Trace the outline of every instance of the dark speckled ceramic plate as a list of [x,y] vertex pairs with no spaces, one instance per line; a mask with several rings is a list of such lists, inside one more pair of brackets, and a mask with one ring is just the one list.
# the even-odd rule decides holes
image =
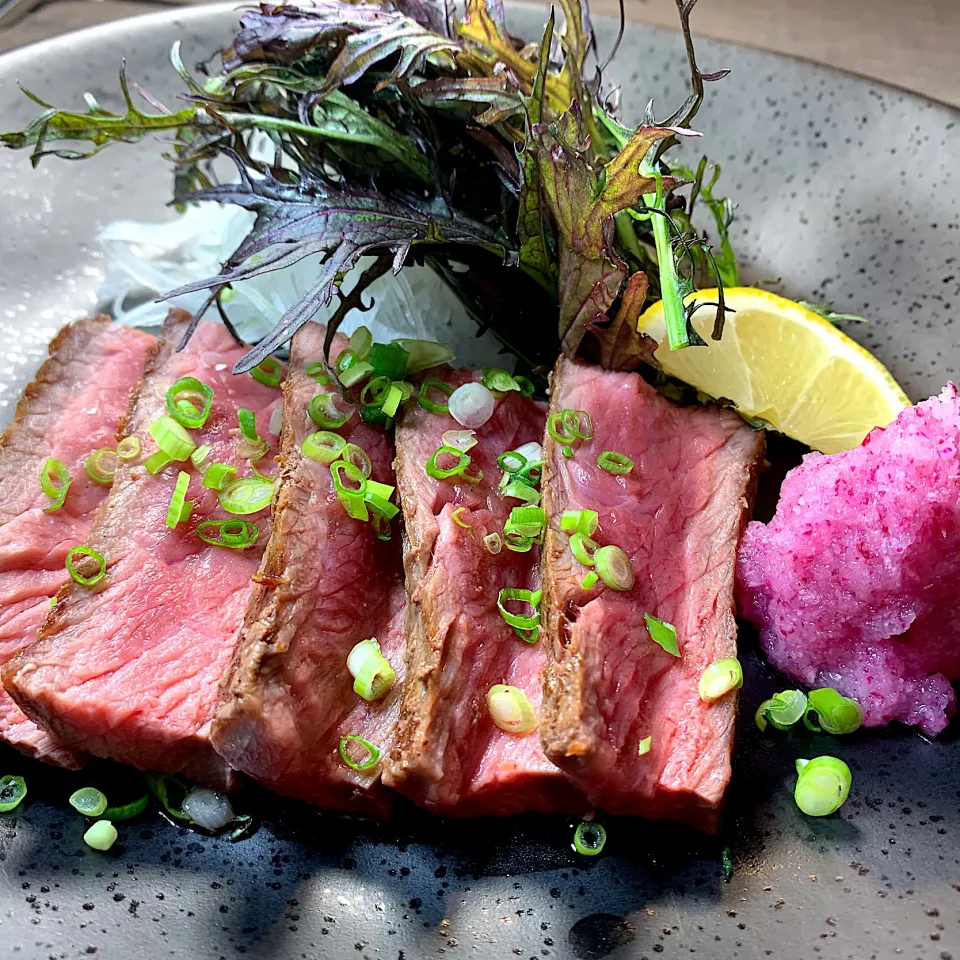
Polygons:
[[[144,958],[501,958],[815,958],[960,960],[960,752],[955,728],[933,745],[905,731],[835,740],[802,734],[760,738],[752,726],[753,709],[777,684],[746,651],[747,678],[735,776],[722,835],[708,840],[682,829],[639,821],[609,820],[608,854],[590,862],[571,853],[569,822],[544,817],[452,824],[409,810],[383,826],[326,816],[255,793],[244,801],[265,818],[257,835],[239,844],[198,836],[155,817],[122,829],[120,843],[107,855],[84,848],[81,822],[65,798],[90,775],[64,776],[0,752],[0,772],[22,772],[31,784],[28,803],[0,819],[0,956]],[[745,256],[747,279],[767,279],[786,294],[836,302],[836,309],[872,318],[851,332],[880,355],[915,398],[936,390],[954,373],[960,350],[953,314],[960,286],[956,113],[911,96],[803,63],[723,44],[700,43],[704,69],[734,68],[728,80],[713,86],[699,121],[710,156],[724,165],[727,189],[741,202],[735,243]],[[91,241],[102,224],[117,217],[162,218],[170,180],[154,145],[110,150],[81,166],[52,161],[32,172],[24,154],[0,154],[0,424],[57,328],[93,306],[102,266]],[[203,58],[227,39],[237,15],[224,7],[148,16],[72,35],[0,58],[0,128],[11,129],[35,113],[15,89],[17,78],[51,101],[75,103],[88,88],[109,108],[117,103],[116,67],[126,55],[132,75],[163,100],[177,88],[165,57],[174,38],[184,38],[187,63]],[[629,28],[614,70],[634,121],[651,95],[666,113],[685,95],[685,70],[677,36],[636,26]],[[851,763],[855,787],[840,816],[806,820],[792,804],[793,759],[833,751]],[[540,13],[514,7],[511,22],[518,33],[539,36]],[[613,24],[599,22],[601,50],[612,42]],[[720,853],[731,850],[734,874],[726,883]]]

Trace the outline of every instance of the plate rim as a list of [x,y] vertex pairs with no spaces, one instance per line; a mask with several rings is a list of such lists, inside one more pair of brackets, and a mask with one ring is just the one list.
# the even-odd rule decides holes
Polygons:
[[[216,14],[231,12],[239,16],[247,8],[228,1],[171,7],[103,22],[35,42],[0,54],[0,80],[4,80],[19,67],[36,62],[35,58],[77,48],[122,31],[146,29],[155,24],[165,24],[179,20],[190,22]],[[777,51],[758,45],[712,37],[694,30],[694,39],[768,55],[777,59],[802,64],[825,73],[853,80],[872,88],[894,92],[925,105],[943,109],[955,117],[960,117],[960,107],[905,87],[799,55]],[[625,22],[656,34],[679,35],[679,29],[629,19]],[[508,11],[520,7],[536,7],[538,3],[527,0],[504,0]],[[616,17],[599,13],[592,16],[593,21],[617,22]]]

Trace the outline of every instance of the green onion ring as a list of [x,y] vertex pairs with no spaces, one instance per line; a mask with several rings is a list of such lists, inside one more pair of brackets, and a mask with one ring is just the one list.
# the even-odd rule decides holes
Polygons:
[[149,803],[149,794],[145,792],[142,796],[129,803],[106,808],[103,812],[102,819],[110,821],[122,821],[130,819],[140,815],[146,810]]
[[630,473],[634,466],[634,461],[622,454],[608,450],[602,452],[597,459],[597,465],[602,469],[614,475],[624,475]]
[[253,477],[248,477],[231,480],[218,494],[219,504],[225,511],[234,515],[247,515],[258,512],[269,507],[274,493],[274,484],[261,478]]
[[563,409],[561,415],[563,427],[567,433],[575,438],[589,440],[594,437],[594,431],[591,415],[582,409]]
[[199,524],[196,531],[200,539],[211,545],[220,546],[232,549],[245,549],[256,544],[259,536],[259,527],[251,521],[236,519],[229,519],[220,521],[205,521]]
[[139,436],[131,435],[120,440],[117,449],[118,458],[122,461],[130,461],[136,459],[141,453],[142,446]]
[[353,351],[358,360],[364,360],[368,355],[373,344],[373,335],[369,328],[364,325],[359,325],[350,337],[349,344],[349,349]]
[[373,372],[373,367],[369,362],[361,361],[351,365],[347,370],[339,374],[339,378],[342,385],[346,387],[351,387],[363,380]]
[[27,794],[27,787],[23,776],[5,775],[0,780],[0,813],[8,812],[16,808],[23,801]]
[[379,376],[370,380],[362,389],[360,395],[360,401],[362,405],[381,406],[384,401],[389,394],[392,381],[387,377]]
[[533,505],[539,504],[541,497],[541,493],[533,487],[521,481],[512,481],[503,486],[499,494],[504,498],[512,498],[521,500],[528,504]]
[[340,458],[341,454],[347,445],[345,440],[340,435],[330,431],[320,431],[309,435],[304,440],[301,446],[302,455],[314,461],[324,464],[329,464]]
[[63,505],[68,491],[72,483],[68,469],[62,461],[52,458],[48,458],[41,469],[40,478],[41,491],[53,501],[42,508],[44,512],[51,512],[57,510]]
[[111,821],[103,819],[93,824],[83,835],[84,842],[93,849],[105,852],[111,848],[118,838],[118,833]]
[[[540,619],[539,607],[542,597],[542,590],[532,591],[520,588],[504,588],[499,591],[497,602],[497,606],[501,616],[508,625],[523,630],[531,630],[539,625]],[[533,609],[533,614],[515,614],[506,609],[504,604],[513,601],[528,603]]]
[[[440,480],[463,475],[471,463],[471,456],[454,447],[441,446],[431,456],[424,468],[427,475],[434,479]],[[456,463],[453,467],[447,468],[440,467],[437,462],[440,456],[448,456],[456,458]]]
[[[170,386],[166,393],[165,403],[167,412],[174,421],[190,429],[200,428],[205,424],[210,414],[214,397],[214,391],[210,386],[193,377],[188,376],[180,379]],[[195,400],[201,401],[201,407],[196,406]],[[174,459],[186,459],[178,457]]]
[[800,690],[786,690],[777,693],[771,698],[760,704],[755,715],[755,722],[759,730],[765,731],[769,721],[771,725],[780,730],[788,730],[799,720],[803,717],[808,705],[807,696]]
[[[106,561],[101,553],[85,545],[76,545],[68,553],[65,560],[65,567],[72,579],[81,586],[94,586],[104,578],[106,571]],[[97,562],[98,566],[97,572],[89,577],[85,576],[78,571],[74,562],[74,557],[89,558]]]
[[537,715],[527,694],[517,687],[503,684],[494,684],[488,691],[486,697],[488,712],[495,725],[505,732],[515,735],[525,735],[535,730],[538,724]]
[[275,388],[279,386],[283,375],[283,368],[281,363],[274,357],[268,356],[261,363],[254,367],[249,371],[250,375],[257,381],[266,386]]
[[100,817],[107,808],[107,798],[100,790],[93,787],[85,787],[75,791],[69,798],[68,803],[78,812],[89,817]]
[[638,756],[643,756],[650,752],[652,741],[652,735],[640,740],[638,747]]
[[852,775],[846,763],[832,756],[821,756],[811,760],[797,759],[796,764],[798,776],[794,794],[796,803],[802,812],[810,816],[828,816],[837,811],[847,799],[852,782]]
[[599,576],[596,572],[591,570],[583,579],[581,582],[581,587],[586,590],[592,590],[599,581]]
[[[833,688],[820,688],[811,691],[808,695],[808,704],[803,717],[805,726],[815,732],[819,732],[822,726],[823,731],[833,735],[841,735],[854,732],[863,725],[863,711],[855,700],[843,696]],[[819,725],[811,718],[815,714],[819,719]]]
[[712,662],[703,672],[698,683],[698,693],[702,702],[712,702],[720,699],[730,692],[742,686],[743,682],[743,672],[742,667],[738,659],[734,657],[729,657]]
[[628,591],[633,588],[635,580],[635,574],[629,558],[619,546],[609,545],[600,548],[592,555],[597,572],[606,586],[617,591]]
[[372,464],[369,456],[362,448],[355,444],[351,443],[347,443],[342,450],[340,458],[361,470],[365,477],[369,478],[372,473]]
[[595,556],[600,546],[592,539],[580,533],[574,533],[570,538],[569,543],[573,554],[577,561],[585,566],[592,567],[596,564]]
[[308,415],[321,429],[336,429],[345,425],[352,415],[352,410],[340,411],[336,409],[334,394],[328,393],[318,393],[310,402],[307,409]]
[[144,467],[152,474],[158,473],[174,462],[173,458],[159,449],[144,462]]
[[467,507],[461,506],[453,510],[451,514],[451,518],[455,524],[472,532],[472,527],[470,523],[460,518],[464,515],[469,515],[469,511]]
[[557,442],[563,444],[571,444],[576,442],[577,437],[565,431],[563,413],[555,412],[548,417],[547,426],[547,430],[550,437]]
[[205,488],[221,491],[237,477],[237,469],[231,465],[222,463],[212,463],[206,469],[203,476],[202,485]]
[[498,466],[506,473],[513,474],[519,471],[527,465],[527,458],[522,454],[514,450],[508,450],[498,456],[497,461]]
[[90,479],[99,484],[108,485],[112,484],[119,461],[116,449],[104,447],[96,450],[89,454],[85,460],[85,470]]
[[444,414],[449,412],[448,402],[442,402],[440,403],[430,400],[428,395],[431,389],[442,393],[447,397],[451,396],[454,391],[452,387],[441,381],[434,379],[427,379],[422,382],[418,397],[418,402],[420,406],[432,413],[439,414]]
[[162,452],[173,461],[185,461],[196,448],[197,444],[181,423],[171,416],[160,416],[150,425],[149,432]]
[[185,500],[190,480],[190,474],[180,470],[167,512],[165,523],[170,529],[175,529],[179,523],[187,521],[193,512],[194,502]]
[[[352,769],[358,772],[365,772],[376,766],[380,759],[381,751],[377,746],[359,735],[353,733],[340,737],[338,747],[338,752],[343,762]],[[363,748],[367,754],[366,758],[360,762],[355,761],[348,752],[351,744],[356,744]]]
[[404,391],[395,383],[391,383],[388,393],[381,406],[383,413],[391,417],[395,416],[404,397]]
[[500,534],[494,532],[483,537],[482,541],[487,552],[493,555],[497,555],[502,551],[503,545],[503,541]]
[[605,828],[599,824],[591,822],[582,822],[577,827],[574,834],[573,847],[580,854],[586,856],[595,856],[601,853],[606,843],[607,836]]

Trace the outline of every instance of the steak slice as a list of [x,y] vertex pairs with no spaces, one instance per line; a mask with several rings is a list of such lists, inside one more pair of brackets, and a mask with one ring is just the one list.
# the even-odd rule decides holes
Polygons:
[[[716,829],[723,792],[729,780],[737,696],[731,694],[707,705],[698,696],[698,679],[711,662],[736,655],[736,626],[733,607],[734,564],[738,541],[753,499],[757,465],[764,449],[763,438],[736,415],[716,407],[676,407],[635,374],[614,373],[561,358],[551,378],[551,413],[570,408],[589,412],[596,433],[567,459],[549,435],[545,442],[544,502],[549,521],[542,557],[543,577],[542,624],[548,652],[541,731],[546,754],[598,805],[612,812],[678,819],[708,830]],[[597,510],[600,526],[593,538],[601,545],[616,544],[630,556],[636,577],[633,589],[619,593],[601,584],[587,591],[580,584],[587,570],[574,558],[560,524],[562,512],[569,509]],[[645,612],[676,627],[681,656],[676,659],[651,640],[645,624]],[[631,458],[635,465],[627,475],[614,475],[596,466],[597,456],[607,449]],[[639,756],[639,743],[652,736],[650,752]]]
[[[499,497],[497,455],[543,436],[544,412],[538,405],[512,391],[498,401],[493,417],[477,431],[470,472],[484,471],[478,484],[435,480],[425,473],[425,463],[441,445],[443,432],[460,427],[449,415],[431,413],[416,404],[408,404],[397,430],[397,478],[405,522],[404,562],[408,595],[406,678],[395,744],[384,769],[384,782],[428,808],[460,814],[508,814],[531,810],[568,810],[584,804],[545,756],[535,733],[520,737],[500,731],[487,714],[486,693],[492,685],[506,682],[525,690],[536,709],[540,704],[540,676],[545,657],[541,644],[524,644],[498,614],[497,601],[501,587],[536,588],[536,551],[489,553],[482,543],[486,533],[501,532],[516,501]],[[433,373],[453,387],[480,377],[470,371],[444,369]],[[472,526],[469,530],[457,524],[453,515],[460,506],[468,509],[457,517]]]
[[[380,766],[368,773],[356,772],[339,759],[339,737],[354,732],[386,751],[391,744],[402,687],[404,591],[399,540],[378,541],[371,523],[349,518],[337,497],[329,467],[301,455],[303,439],[318,429],[307,413],[308,402],[319,392],[316,380],[304,371],[323,356],[324,327],[308,323],[293,338],[290,370],[284,390],[284,426],[280,454],[279,489],[274,508],[274,528],[247,609],[241,637],[222,688],[212,739],[217,750],[232,765],[274,790],[329,808],[357,809],[379,814],[387,812],[389,796],[380,783]],[[354,644],[374,636],[398,674],[398,682],[383,698],[370,704],[356,694],[345,661]],[[374,481],[393,483],[393,438],[380,427],[364,424],[356,412],[338,433],[369,454]],[[333,353],[338,354],[347,341],[338,336]]]
[[270,517],[265,511],[251,517],[261,528],[258,545],[242,551],[209,545],[196,535],[199,521],[229,518],[219,506],[216,491],[202,487],[194,470],[187,498],[196,501],[192,517],[172,530],[164,523],[179,469],[190,469],[190,462],[172,464],[154,477],[142,465],[155,446],[148,428],[163,411],[167,387],[183,376],[195,376],[215,390],[212,411],[204,427],[192,432],[196,442],[211,444],[210,462],[233,463],[241,474],[249,468],[237,452],[237,406],[253,409],[263,435],[280,392],[247,376],[233,377],[231,367],[245,352],[218,323],[201,323],[182,353],[174,352],[190,319],[183,311],[170,311],[158,351],[148,365],[127,432],[140,438],[144,449],[136,461],[120,464],[110,492],[85,542],[105,556],[107,576],[92,589],[67,582],[37,641],[4,667],[4,684],[27,714],[73,748],[150,770],[181,773],[216,787],[227,784],[229,768],[210,746],[209,730],[215,708],[217,685],[230,661],[259,559],[270,534]]
[[[116,445],[118,431],[130,407],[131,393],[139,381],[147,355],[157,342],[153,337],[98,317],[66,326],[49,345],[49,357],[21,398],[12,421],[0,439],[0,664],[5,663],[33,641],[49,610],[49,602],[66,578],[65,557],[71,547],[86,540],[96,511],[110,489],[91,480],[84,469],[85,457],[96,448]],[[54,764],[76,768],[84,762],[82,754],[63,747],[25,715],[7,693],[0,688],[0,738],[25,753]],[[73,480],[63,506],[49,513],[42,510],[52,502],[40,489],[40,472],[49,457],[64,462]]]

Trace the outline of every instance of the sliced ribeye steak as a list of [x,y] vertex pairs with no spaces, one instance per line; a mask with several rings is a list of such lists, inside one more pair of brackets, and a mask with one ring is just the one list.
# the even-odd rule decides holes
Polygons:
[[[233,376],[231,369],[244,353],[220,323],[201,323],[183,351],[174,352],[190,319],[183,311],[170,311],[158,351],[148,365],[126,433],[139,438],[143,447],[138,459],[119,465],[113,486],[85,543],[105,557],[107,575],[93,587],[70,583],[41,630],[39,641],[5,666],[3,682],[25,712],[70,747],[146,769],[184,774],[214,787],[228,784],[229,768],[211,747],[209,736],[220,681],[231,659],[262,552],[271,532],[268,509],[245,517],[259,526],[259,541],[247,550],[207,544],[196,532],[201,521],[232,519],[219,504],[217,490],[201,487],[201,476],[188,461],[175,462],[154,475],[143,464],[157,449],[149,428],[164,413],[167,389],[182,377],[196,377],[215,391],[206,425],[191,432],[196,444],[210,444],[209,462],[233,465],[241,477],[251,473],[238,442],[238,406],[254,411],[260,434],[266,438],[273,408],[280,403],[280,392],[248,376]],[[187,498],[196,504],[191,516],[171,529],[165,522],[180,471],[190,474]]]
[[[562,445],[547,436],[545,443],[544,501],[549,519],[542,559],[543,578],[542,627],[548,652],[541,731],[546,753],[595,804],[612,812],[676,819],[714,830],[730,771],[737,693],[705,704],[698,695],[699,677],[712,662],[736,655],[736,626],[733,607],[734,566],[738,540],[750,509],[764,439],[736,415],[716,407],[677,407],[639,377],[560,359],[551,380],[551,411],[584,410],[592,417],[594,437],[572,445],[572,457],[563,456]],[[601,546],[616,545],[628,555],[636,578],[633,587],[622,592],[603,585],[582,586],[589,569],[573,555],[570,536],[560,528],[563,511],[596,510],[600,524],[592,539]],[[644,614],[675,626],[680,656],[675,657],[652,640]],[[628,473],[610,473],[597,465],[603,451],[620,453],[634,462]],[[640,747],[650,737],[648,753]]]
[[[477,430],[468,473],[477,483],[455,477],[438,481],[427,474],[424,466],[441,445],[444,431],[461,429],[449,414],[432,412],[414,403],[408,404],[397,429],[397,478],[405,522],[404,562],[408,594],[406,680],[395,746],[385,766],[384,781],[428,808],[464,815],[473,813],[498,814],[583,808],[584,800],[545,757],[535,731],[521,737],[498,729],[489,715],[485,696],[492,685],[505,683],[522,689],[539,710],[544,653],[541,642],[529,644],[518,638],[498,612],[497,601],[501,588],[537,588],[536,551],[490,553],[484,545],[484,535],[502,533],[512,508],[521,502],[498,495],[498,455],[542,438],[544,419],[543,407],[513,391],[498,399],[493,417]],[[442,369],[427,374],[455,387],[480,377],[471,371]]]
[[[322,359],[325,327],[310,323],[295,335],[284,393],[285,410],[273,531],[246,613],[242,635],[223,687],[212,739],[217,750],[233,766],[276,791],[326,807],[385,813],[390,799],[380,782],[380,764],[356,772],[339,757],[340,738],[354,733],[385,753],[391,746],[402,686],[404,645],[403,622],[405,602],[398,523],[394,522],[392,540],[380,540],[373,523],[349,517],[337,496],[330,467],[300,453],[305,438],[318,430],[306,410],[317,393],[332,393],[305,370]],[[346,658],[356,643],[375,638],[396,672],[397,682],[382,698],[368,702],[355,693]],[[382,427],[362,423],[358,407],[337,431],[343,439],[367,452],[373,481],[393,485],[393,438]],[[335,358],[347,343],[339,336],[332,351]]]
[[[156,344],[156,338],[98,317],[66,326],[50,344],[48,358],[24,393],[0,442],[0,663],[6,662],[34,641],[49,610],[49,603],[66,578],[65,557],[73,546],[86,540],[96,511],[111,487],[91,480],[84,467],[85,458],[97,448],[116,446],[118,430],[130,410],[131,394],[140,380],[148,353]],[[82,754],[59,745],[53,737],[27,717],[5,691],[0,690],[0,738],[24,752],[55,764],[76,768],[83,762]],[[72,481],[62,506],[48,511],[54,501],[41,490],[40,476],[48,457],[63,462]]]

